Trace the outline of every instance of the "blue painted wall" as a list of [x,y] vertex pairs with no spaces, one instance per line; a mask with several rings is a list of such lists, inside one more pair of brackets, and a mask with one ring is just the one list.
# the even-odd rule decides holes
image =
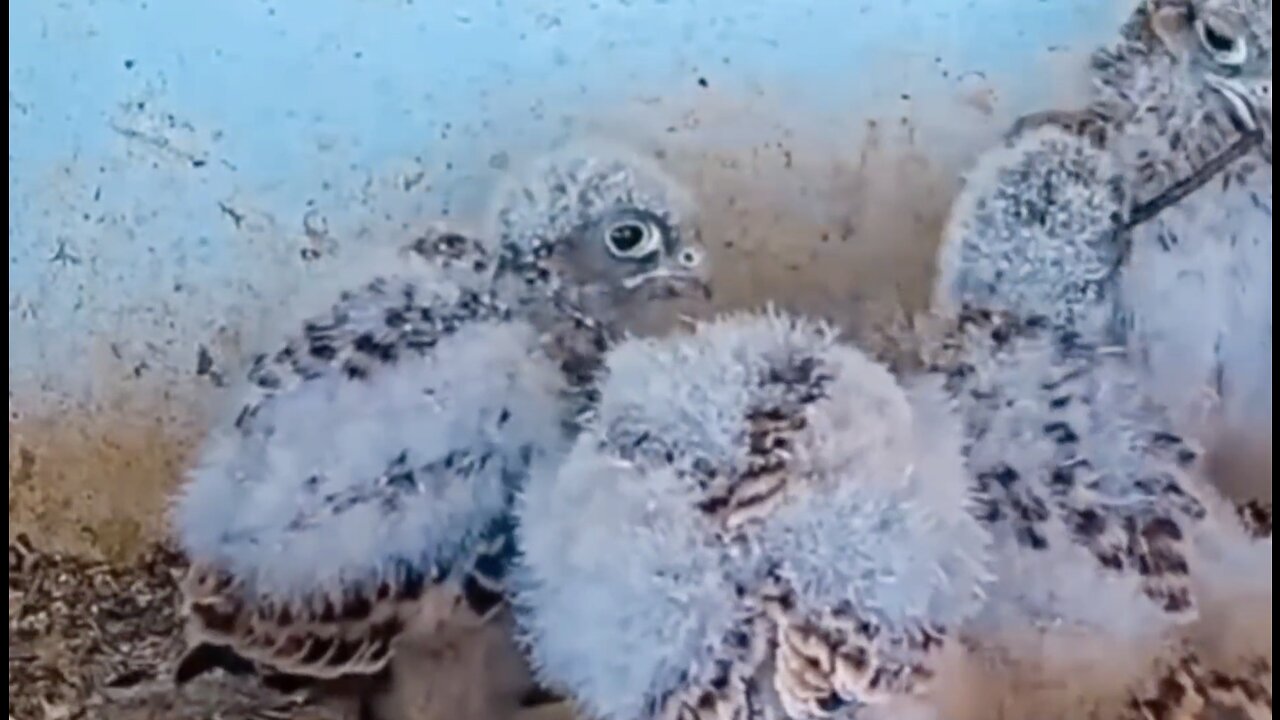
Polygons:
[[[721,203],[719,234],[744,240],[723,243],[731,301],[749,301],[767,281],[785,293],[774,265],[802,272],[790,247],[834,233],[858,248],[839,257],[924,262],[928,247],[902,255],[879,225],[840,204],[861,192],[861,213],[883,185],[910,185],[890,158],[898,146],[928,173],[935,221],[955,172],[1010,114],[1071,97],[1079,85],[1079,56],[1111,32],[1124,8],[1117,0],[491,0],[62,0],[14,0],[9,9],[10,514],[57,534],[101,544],[105,535],[142,536],[157,527],[157,500],[201,425],[218,365],[234,363],[259,319],[316,276],[343,264],[370,244],[403,241],[412,226],[439,214],[473,219],[497,176],[548,145],[585,133],[610,136],[662,154],[709,204]],[[767,219],[745,212],[727,187],[770,207]],[[866,175],[868,148],[879,153],[874,177]]]

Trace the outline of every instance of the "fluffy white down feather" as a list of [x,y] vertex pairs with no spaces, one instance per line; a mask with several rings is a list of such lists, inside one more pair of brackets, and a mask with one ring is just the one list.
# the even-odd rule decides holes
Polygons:
[[1116,239],[1117,222],[1124,218],[1128,201],[1119,168],[1109,153],[1095,148],[1086,140],[1049,124],[1020,134],[1006,144],[983,152],[966,174],[963,188],[950,209],[939,249],[933,302],[935,311],[953,315],[966,306],[1005,311],[1024,316],[1040,316],[1093,337],[1110,331],[1113,320],[1112,278],[1122,250]]
[[[425,569],[450,562],[508,507],[514,477],[531,459],[521,454],[523,446],[554,453],[563,443],[557,422],[562,381],[557,369],[538,350],[538,337],[527,324],[488,321],[471,325],[443,339],[431,354],[404,357],[356,383],[336,371],[305,381],[263,403],[252,434],[228,428],[214,433],[204,447],[177,502],[177,524],[184,547],[196,558],[223,566],[255,592],[293,598],[377,581],[402,563]],[[468,478],[437,475],[421,478],[416,492],[400,493],[393,509],[375,501],[357,503],[343,512],[332,512],[339,499],[362,494],[376,495],[391,462],[402,454],[411,468],[442,459],[458,449],[493,458]],[[424,292],[457,292],[442,275],[415,276]],[[241,397],[252,397],[258,390],[246,389]]]
[[[766,574],[779,571],[794,588],[798,606],[818,612],[849,601],[885,625],[956,624],[978,611],[986,579],[986,537],[969,513],[967,488],[959,456],[960,432],[935,387],[920,386],[905,394],[887,371],[855,349],[839,344],[829,328],[774,313],[729,316],[699,326],[691,335],[625,342],[608,354],[599,407],[562,466],[534,474],[517,506],[522,557],[514,578],[521,618],[535,668],[545,682],[569,692],[590,716],[613,719],[653,717],[671,694],[709,682],[718,647],[743,613],[743,596],[756,592]],[[695,458],[727,470],[747,454],[748,412],[758,402],[762,378],[787,361],[811,355],[832,378],[823,399],[807,407],[807,425],[794,445],[783,499],[744,532],[744,543],[726,542],[699,504],[707,494],[688,474]],[[669,456],[629,459],[627,439],[643,436],[670,450]]]

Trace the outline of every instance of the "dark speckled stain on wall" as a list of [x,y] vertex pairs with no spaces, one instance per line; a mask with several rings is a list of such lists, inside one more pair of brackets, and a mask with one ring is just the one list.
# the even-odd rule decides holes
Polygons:
[[[756,308],[768,300],[786,309],[828,317],[855,340],[873,337],[876,326],[903,310],[918,310],[927,305],[937,240],[957,185],[955,171],[929,162],[930,149],[914,145],[910,126],[897,122],[868,126],[859,141],[837,147],[789,142],[769,142],[743,150],[709,151],[668,144],[652,152],[693,190],[701,208],[703,239],[714,258],[717,309]],[[208,399],[223,379],[204,346],[214,348],[218,366],[233,349],[222,338],[193,338],[197,353],[179,387],[127,387],[127,380],[103,380],[94,409],[34,420],[14,413],[12,394],[9,433],[9,533],[26,532],[43,545],[125,559],[166,532],[168,498],[203,431],[197,404],[170,398]],[[1265,438],[1265,478],[1251,472],[1252,496],[1262,487],[1270,498],[1270,433]]]

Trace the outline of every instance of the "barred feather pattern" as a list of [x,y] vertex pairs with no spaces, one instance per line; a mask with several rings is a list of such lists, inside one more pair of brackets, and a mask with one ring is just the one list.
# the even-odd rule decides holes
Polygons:
[[713,671],[700,683],[686,685],[660,699],[655,699],[646,710],[646,716],[661,720],[787,720],[772,701],[767,676],[759,670],[768,662],[770,633],[768,623],[759,608],[751,609],[752,602],[744,602],[733,628],[719,643]]
[[[1270,657],[1253,657],[1228,670],[1209,667],[1195,651],[1188,650],[1147,687],[1136,693],[1131,703],[1132,720],[1180,720],[1184,718],[1215,717],[1217,713],[1234,710],[1250,720],[1271,720],[1273,713],[1273,667]],[[1237,505],[1237,511],[1242,523],[1251,536],[1259,540],[1272,538],[1271,502],[1252,500]]]
[[1268,659],[1257,658],[1236,672],[1224,672],[1210,668],[1193,652],[1188,651],[1131,700],[1128,714],[1121,720],[1188,720],[1226,716],[1233,711],[1250,720],[1270,720],[1273,714],[1272,665]]
[[[249,600],[234,578],[212,567],[193,567],[183,583],[184,598],[183,611],[189,618],[189,634],[196,649],[205,644],[233,648],[238,657],[274,672],[330,680],[349,675],[374,675],[382,670],[391,657],[392,646],[425,591],[427,579],[407,571],[399,578],[386,580],[370,595],[356,589],[337,601],[328,597],[274,602],[263,599]],[[195,671],[192,667],[181,671],[182,679]]]
[[922,694],[934,675],[933,664],[948,635],[944,627],[892,628],[859,611],[850,603],[809,615],[797,612],[788,595],[784,593],[768,601],[767,607],[775,626],[775,682],[782,705],[789,717],[825,717],[837,710],[852,705],[879,705],[900,696]]
[[923,694],[933,674],[932,665],[948,633],[943,627],[900,631],[878,622],[849,603],[817,613],[798,611],[793,594],[776,577],[757,595],[743,595],[740,620],[723,641],[712,673],[703,684],[687,687],[665,698],[651,716],[663,720],[789,720],[801,718],[855,717],[859,706],[887,703],[899,696]]
[[[708,457],[691,457],[681,461],[684,479],[698,487],[701,499],[697,505],[724,544],[747,546],[752,525],[766,519],[786,497],[789,483],[794,483],[792,452],[797,443],[796,435],[809,427],[804,410],[825,397],[831,377],[817,356],[804,355],[773,366],[766,376],[758,379],[760,395],[774,400],[754,403],[745,413],[746,452],[727,470]],[[805,702],[810,692],[801,678],[803,662],[780,641],[792,634],[778,620],[785,620],[788,594],[776,576],[763,593],[740,587],[739,626],[724,637],[713,665],[713,675],[660,701],[653,716],[665,720],[771,719],[784,717],[767,698],[768,679],[761,677],[760,667],[772,655],[774,670],[773,682],[784,708],[791,707],[789,714],[799,717],[805,707],[817,714],[803,716],[824,717],[845,704],[832,686],[817,703]],[[658,435],[619,426],[610,433],[606,444],[621,449],[621,459],[642,464],[670,462],[676,452]],[[864,661],[859,669],[866,675],[869,663]],[[842,688],[854,693],[857,686]]]
[[[1273,713],[1273,669],[1270,657],[1257,656],[1235,663],[1233,668],[1223,669],[1210,666],[1193,650],[1187,649],[1149,683],[1133,695],[1126,720],[1181,720],[1190,718],[1219,717],[1232,710],[1249,720],[1271,720]],[[1237,510],[1242,523],[1255,539],[1269,539],[1271,535],[1271,503],[1254,500],[1239,504]]]
[[387,668],[401,635],[411,628],[428,634],[446,625],[485,624],[504,603],[503,579],[513,551],[509,522],[496,523],[476,549],[460,582],[450,580],[450,570],[440,565],[424,573],[405,563],[387,574],[373,587],[354,585],[331,592],[298,597],[268,597],[246,588],[243,581],[212,565],[198,563],[189,568],[181,586],[189,649],[176,670],[182,683],[215,666],[234,671],[240,661],[256,667],[270,685],[285,682],[305,687],[316,681],[339,681],[377,677]]
[[1167,613],[1186,619],[1194,618],[1196,606],[1189,578],[1189,531],[1206,513],[1192,474],[1200,456],[1191,445],[1169,430],[1160,411],[1144,401],[1139,380],[1119,350],[1083,343],[1078,337],[1049,329],[1045,321],[1023,321],[1004,314],[966,310],[949,340],[942,340],[931,368],[946,375],[948,388],[964,413],[969,443],[966,452],[980,497],[979,519],[1001,537],[1033,551],[1048,549],[1047,522],[1063,526],[1073,542],[1085,548],[1106,571],[1139,577],[1143,593]]

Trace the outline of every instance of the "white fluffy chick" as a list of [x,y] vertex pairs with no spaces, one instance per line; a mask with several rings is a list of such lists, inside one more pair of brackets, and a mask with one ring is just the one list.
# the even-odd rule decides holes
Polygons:
[[[705,268],[689,209],[666,204],[682,194],[664,177],[615,157],[563,155],[547,161],[547,167],[575,167],[572,185],[542,173],[511,182],[536,203],[495,205],[502,231],[490,246],[450,232],[433,232],[384,265],[364,284],[339,293],[329,309],[308,319],[274,351],[254,357],[227,422],[214,430],[177,501],[177,532],[194,565],[184,585],[191,649],[179,667],[181,682],[212,668],[261,671],[274,685],[287,688],[318,679],[333,688],[355,679],[364,698],[367,681],[382,680],[402,638],[440,635],[460,624],[479,625],[503,606],[502,580],[512,553],[510,504],[533,462],[552,462],[568,448],[584,378],[630,314],[705,288]],[[529,213],[513,221],[513,209]]]
[[[983,500],[979,517],[991,532],[994,581],[982,612],[962,629],[973,654],[939,697],[969,697],[971,703],[943,703],[948,718],[1135,718],[1161,707],[1159,676],[1207,646],[1199,641],[1235,610],[1256,621],[1256,609],[1270,602],[1270,572],[1262,583],[1259,570],[1270,567],[1270,544],[1249,539],[1229,506],[1206,481],[1200,453],[1177,433],[1167,408],[1148,394],[1144,366],[1120,345],[1114,345],[1114,273],[1104,272],[1116,257],[1114,245],[1098,241],[1111,213],[1125,213],[1112,184],[1111,157],[1081,137],[1052,127],[1029,128],[978,162],[943,234],[936,301],[943,317],[935,332],[921,333],[926,368],[942,375],[964,421],[966,462]],[[1259,656],[1269,669],[1270,647],[1260,650],[1257,635],[1225,631],[1238,640],[1202,667],[1252,683]],[[1059,204],[1074,199],[1077,210]]]
[[1169,408],[1183,431],[1208,436],[1219,431],[1251,437],[1270,433],[1272,340],[1271,147],[1272,21],[1270,0],[1145,0],[1122,29],[1120,42],[1094,54],[1093,67],[1097,97],[1087,111],[1039,113],[1019,122],[1019,128],[1046,121],[1080,126],[1118,159],[1134,206],[1133,229],[1124,239],[1127,252],[1118,281],[1118,315],[1135,355],[1148,369],[1150,391]]
[[[1223,147],[1224,125],[1261,135],[1261,148],[1233,162],[1219,176],[1146,223],[1134,227],[1121,281],[1122,312],[1129,329],[1129,343],[1149,371],[1151,392],[1170,407],[1181,426],[1197,434],[1269,435],[1271,422],[1272,305],[1271,0],[1165,0],[1137,13],[1134,45],[1163,49],[1162,61],[1216,91],[1230,106],[1230,114],[1219,112],[1212,102],[1165,93],[1148,101],[1159,108],[1131,118],[1112,144],[1126,162],[1140,169],[1138,191],[1150,198],[1163,183],[1149,180],[1170,172],[1153,169],[1161,164],[1186,167]],[[1182,116],[1161,117],[1169,107],[1183,107]],[[1182,136],[1176,145],[1167,139],[1178,133]],[[1117,63],[1125,63],[1124,53],[1116,53]],[[1150,31],[1141,33],[1143,19]]]
[[997,547],[1012,545],[1033,554],[1063,543],[1087,550],[1103,568],[1126,577],[1167,614],[1194,617],[1195,599],[1189,581],[1189,542],[1204,512],[1200,454],[1178,434],[1166,408],[1150,398],[1144,383],[1144,367],[1113,341],[1117,338],[1115,269],[1120,260],[1114,231],[1127,206],[1111,155],[1078,136],[1051,125],[1028,129],[979,158],[950,214],[939,252],[935,308],[944,320],[927,349],[929,369],[943,374],[965,420],[969,469],[989,501],[983,516],[996,532]]
[[564,464],[534,474],[517,504],[521,560],[513,575],[517,611],[538,678],[572,698],[587,716],[607,720],[689,720],[847,717],[924,693],[955,627],[979,610],[986,580],[986,535],[975,521],[960,456],[960,431],[933,383],[905,390],[881,367],[819,324],[772,312],[729,316],[698,325],[690,334],[624,342],[607,355],[597,404]]
[[576,397],[577,412],[591,403],[594,373],[606,348],[626,333],[652,334],[667,329],[683,312],[700,312],[710,297],[710,259],[701,244],[696,205],[689,191],[652,161],[608,144],[582,141],[537,159],[522,173],[510,176],[495,193],[485,230],[501,247],[518,249],[500,268],[496,285],[497,295],[555,335],[556,354]]

